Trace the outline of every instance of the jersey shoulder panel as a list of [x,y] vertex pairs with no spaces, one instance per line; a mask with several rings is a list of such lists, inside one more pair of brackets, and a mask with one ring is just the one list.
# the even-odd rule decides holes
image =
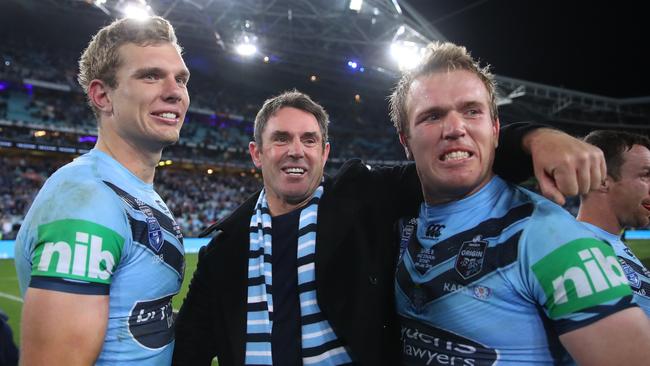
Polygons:
[[539,196],[529,192],[523,192],[529,195],[535,204],[535,209],[520,239],[520,265],[527,285],[533,293],[532,295],[552,320],[569,320],[574,330],[577,323],[588,324],[590,318],[594,321],[628,306],[631,293],[625,274],[611,246],[597,237],[561,207]]
[[48,180],[37,197],[25,221],[30,232],[27,236],[29,241],[29,250],[32,266],[31,276],[58,278],[90,283],[109,284],[112,273],[119,263],[122,251],[130,233],[122,204],[114,193],[110,191],[95,173],[93,164],[83,160],[69,164],[58,171]]

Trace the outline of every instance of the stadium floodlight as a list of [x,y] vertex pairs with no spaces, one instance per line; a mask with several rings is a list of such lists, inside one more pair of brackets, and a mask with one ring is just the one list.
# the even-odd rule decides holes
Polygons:
[[354,69],[356,70],[358,66],[358,63],[355,61],[354,61],[351,60],[347,62],[348,67],[352,68],[350,69]]
[[350,0],[349,9],[357,12],[358,14],[361,10],[362,4],[363,4],[363,0]]
[[242,43],[237,45],[236,45],[235,49],[237,53],[243,56],[250,56],[254,55],[257,51],[257,47],[253,44],[247,43]]
[[122,10],[125,17],[134,19],[139,20],[144,20],[151,17],[151,7],[144,2],[136,1],[138,2],[132,2],[126,5]]
[[242,56],[248,57],[256,54],[258,50],[257,45],[257,38],[254,34],[247,32],[242,32],[235,40],[235,49],[236,53]]
[[415,42],[409,41],[396,41],[391,44],[390,49],[391,56],[395,59],[401,71],[413,69],[421,60],[425,49]]

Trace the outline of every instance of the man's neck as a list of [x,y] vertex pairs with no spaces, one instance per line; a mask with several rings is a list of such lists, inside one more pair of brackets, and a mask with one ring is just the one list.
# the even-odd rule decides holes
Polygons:
[[267,194],[266,198],[269,210],[272,217],[283,215],[297,209],[304,207],[310,200],[313,194],[312,191],[302,202],[296,203],[291,203],[286,201],[279,197],[273,195],[270,190],[266,189]]
[[495,174],[491,173],[488,177],[475,187],[454,189],[450,188],[445,190],[437,189],[428,189],[423,183],[421,186],[424,199],[427,205],[432,206],[447,204],[451,202],[462,200],[475,194],[482,189],[494,178]]
[[602,229],[614,235],[620,235],[622,228],[614,214],[610,210],[605,207],[591,203],[587,203],[583,202],[580,207],[577,217],[577,221],[586,222]]
[[155,172],[155,168],[160,160],[162,151],[154,152],[150,152],[146,151],[132,143],[119,138],[102,138],[101,132],[95,147],[113,158],[140,179],[144,182],[149,184],[153,183]]

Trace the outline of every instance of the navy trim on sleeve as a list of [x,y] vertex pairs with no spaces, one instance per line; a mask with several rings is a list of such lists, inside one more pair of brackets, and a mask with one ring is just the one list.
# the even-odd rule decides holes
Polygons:
[[110,291],[110,285],[97,283],[73,280],[55,277],[39,276],[32,276],[29,287],[55,291],[69,293],[89,295],[109,295]]
[[599,305],[581,310],[580,313],[592,313],[596,315],[580,321],[575,321],[567,319],[561,319],[553,323],[559,336],[570,331],[581,328],[594,323],[608,316],[628,308],[639,306],[637,304],[632,302],[633,297],[631,294],[620,299],[617,303],[610,305]]

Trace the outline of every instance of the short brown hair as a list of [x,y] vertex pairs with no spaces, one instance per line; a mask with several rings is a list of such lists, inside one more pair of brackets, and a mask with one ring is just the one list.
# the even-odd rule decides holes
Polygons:
[[621,178],[620,171],[624,161],[623,153],[630,150],[635,145],[643,146],[650,150],[650,139],[645,136],[624,131],[606,130],[595,130],[588,134],[584,139],[584,141],[597,147],[602,150],[606,162],[607,174],[617,181]]
[[408,135],[409,130],[407,106],[407,102],[408,96],[412,82],[419,77],[442,71],[445,72],[456,70],[464,70],[472,72],[482,81],[486,88],[490,99],[489,103],[490,111],[493,121],[498,118],[496,100],[496,83],[494,79],[494,75],[490,73],[489,65],[481,67],[477,61],[473,59],[465,47],[448,42],[435,42],[427,45],[424,57],[420,64],[415,68],[409,71],[403,73],[394,90],[389,99],[390,117],[398,133],[403,133]]
[[[132,43],[139,46],[156,45],[164,43],[172,43],[181,54],[182,50],[178,44],[174,30],[171,24],[163,18],[158,16],[154,16],[143,20],[138,20],[127,18],[117,20],[99,30],[93,37],[79,60],[79,71],[77,79],[86,94],[92,80],[99,79],[113,89],[117,87],[116,73],[121,65],[121,61],[118,50],[121,45]],[[88,102],[97,118],[99,118],[99,112],[89,99]]]
[[322,106],[315,102],[307,95],[294,89],[283,93],[266,100],[256,116],[254,126],[254,139],[256,144],[261,147],[262,145],[262,134],[269,119],[277,113],[281,109],[287,107],[295,108],[311,114],[316,118],[322,135],[322,142],[323,150],[328,140],[328,132],[329,116]]

